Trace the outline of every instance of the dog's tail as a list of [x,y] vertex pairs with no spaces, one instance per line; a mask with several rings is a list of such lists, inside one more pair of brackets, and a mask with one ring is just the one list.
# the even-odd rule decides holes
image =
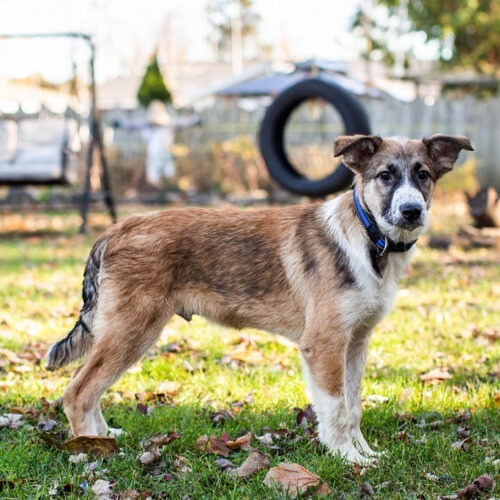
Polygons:
[[105,255],[108,239],[106,236],[101,236],[95,243],[91,251],[85,267],[82,291],[83,305],[81,309],[79,317],[75,325],[65,338],[54,344],[50,348],[46,356],[48,369],[53,370],[57,369],[85,355],[93,345],[94,339],[92,332],[93,323],[98,299],[99,287],[99,277],[102,264]]

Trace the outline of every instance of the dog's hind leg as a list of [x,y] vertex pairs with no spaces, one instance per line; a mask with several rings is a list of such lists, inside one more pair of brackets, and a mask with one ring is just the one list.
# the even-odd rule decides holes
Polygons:
[[[141,300],[128,296],[122,305],[110,300],[103,300],[104,306],[98,309],[94,330],[96,340],[86,362],[68,387],[64,395],[64,406],[74,436],[85,435],[106,435],[107,426],[101,412],[99,403],[102,393],[112,385],[131,365],[137,361],[159,336],[168,318],[173,312],[173,308],[166,307],[164,300]],[[105,304],[112,305],[107,308]]]

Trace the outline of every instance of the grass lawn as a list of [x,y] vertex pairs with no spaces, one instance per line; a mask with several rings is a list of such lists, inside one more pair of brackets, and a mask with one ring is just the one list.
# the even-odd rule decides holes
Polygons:
[[[47,443],[38,427],[46,429],[57,423],[53,433],[58,437],[68,426],[61,408],[51,403],[60,397],[76,366],[52,373],[45,370],[43,358],[48,344],[63,337],[75,322],[80,306],[80,287],[85,259],[100,226],[106,223],[104,216],[93,216],[91,237],[77,236],[78,219],[72,214],[17,214],[0,216],[0,415],[18,413],[23,417],[0,417],[0,498],[94,497],[98,485],[110,486],[116,498],[282,498],[285,492],[262,485],[268,470],[262,470],[247,479],[234,478],[213,453],[198,450],[194,444],[201,435],[212,435],[224,441],[252,432],[251,447],[269,457],[271,468],[282,462],[299,464],[320,477],[331,489],[330,498],[357,498],[369,494],[376,498],[432,498],[454,494],[485,473],[498,480],[500,469],[499,309],[500,275],[498,248],[477,248],[457,238],[448,250],[431,249],[422,241],[412,267],[403,282],[393,311],[377,328],[372,340],[363,388],[364,402],[363,429],[369,443],[387,452],[376,467],[361,469],[330,456],[311,436],[311,427],[297,424],[298,409],[307,407],[297,348],[286,341],[258,331],[234,331],[211,324],[196,316],[190,324],[176,316],[167,326],[158,345],[103,396],[104,414],[111,426],[127,431],[118,438],[119,451],[110,456],[74,462],[69,453]],[[434,205],[433,234],[448,236],[468,222],[463,205],[442,200]],[[141,463],[145,439],[175,431],[183,435],[161,449],[161,457],[149,464]],[[226,458],[239,467],[249,455],[249,450],[233,450]]]

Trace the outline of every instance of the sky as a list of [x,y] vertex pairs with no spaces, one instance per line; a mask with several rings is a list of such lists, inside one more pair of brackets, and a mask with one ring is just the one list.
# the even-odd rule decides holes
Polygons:
[[[94,35],[97,47],[96,73],[99,81],[136,71],[138,66],[144,67],[159,40],[169,40],[173,50],[181,51],[187,61],[204,61],[210,57],[207,41],[209,26],[205,12],[207,0],[0,0],[0,34],[17,33],[39,33],[77,31]],[[356,57],[355,42],[348,31],[357,3],[343,0],[254,0],[255,10],[261,17],[259,25],[259,42],[273,47],[286,45],[289,54],[298,60],[312,57],[336,60],[348,60]],[[0,76],[19,77],[40,73],[49,80],[63,81],[71,74],[71,61],[75,60],[80,67],[88,60],[88,49],[79,41],[44,40],[16,41],[0,39]]]

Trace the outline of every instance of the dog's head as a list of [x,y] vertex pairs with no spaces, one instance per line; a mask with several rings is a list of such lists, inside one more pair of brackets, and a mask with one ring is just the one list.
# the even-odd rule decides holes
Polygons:
[[461,150],[473,150],[469,139],[463,136],[434,135],[420,141],[400,138],[383,139],[377,136],[354,135],[337,137],[334,146],[334,156],[342,156],[343,163],[357,174],[355,181],[362,203],[369,209],[382,232],[395,241],[409,241],[415,239],[427,225],[429,208],[435,184],[440,177],[451,170]]

